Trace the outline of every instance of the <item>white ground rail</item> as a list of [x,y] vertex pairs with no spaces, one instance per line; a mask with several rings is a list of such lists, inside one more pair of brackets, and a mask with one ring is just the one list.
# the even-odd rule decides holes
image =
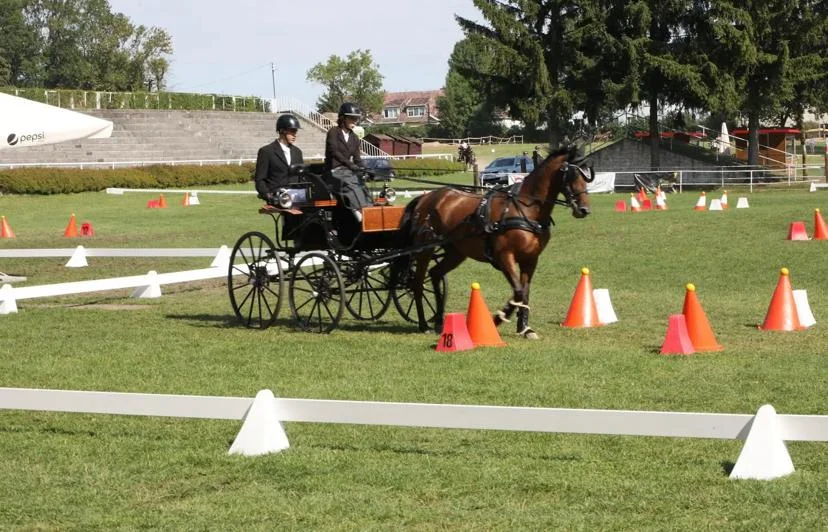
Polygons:
[[225,267],[229,266],[230,253],[227,246],[223,245],[219,248],[85,248],[82,244],[72,248],[38,249],[0,249],[0,258],[30,258],[71,257],[65,267],[83,267],[88,266],[87,257],[214,257],[211,267]]
[[[17,300],[47,297],[51,297],[100,291],[134,288],[132,297],[143,298],[156,298],[161,297],[160,285],[196,281],[226,277],[229,269],[225,267],[213,267],[202,269],[158,274],[155,270],[143,275],[125,277],[30,286],[13,287],[9,284],[3,284],[0,288],[0,315],[17,313]],[[236,274],[244,273],[241,268],[237,268]]]
[[0,388],[0,409],[197,418],[245,420],[229,452],[247,455],[257,455],[280,451],[290,446],[281,422],[337,423],[461,429],[478,429],[562,433],[731,439],[745,439],[745,444],[731,474],[731,478],[771,479],[792,473],[794,469],[783,441],[828,441],[828,416],[812,415],[778,415],[770,405],[761,406],[756,415],[574,409],[354,401],[275,398],[270,390],[261,390],[255,398],[194,396],[14,388]]

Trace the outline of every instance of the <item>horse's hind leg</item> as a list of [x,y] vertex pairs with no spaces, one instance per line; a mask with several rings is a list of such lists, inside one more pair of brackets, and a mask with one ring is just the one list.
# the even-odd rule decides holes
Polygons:
[[418,325],[421,332],[427,332],[429,328],[425,315],[423,301],[424,288],[423,285],[426,275],[429,262],[433,254],[430,250],[419,254],[415,258],[415,270],[413,284],[413,293],[418,319]]
[[435,329],[438,334],[442,332],[445,310],[445,305],[446,293],[443,292],[443,283],[446,275],[465,260],[465,256],[452,247],[444,247],[445,252],[443,257],[429,272],[435,296],[436,303],[435,324]]

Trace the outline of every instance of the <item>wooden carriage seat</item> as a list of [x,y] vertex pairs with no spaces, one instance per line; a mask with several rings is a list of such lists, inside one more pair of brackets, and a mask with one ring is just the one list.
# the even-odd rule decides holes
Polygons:
[[405,206],[382,206],[362,207],[362,213],[363,217],[362,224],[362,231],[367,233],[374,232],[394,230],[399,229],[405,208]]

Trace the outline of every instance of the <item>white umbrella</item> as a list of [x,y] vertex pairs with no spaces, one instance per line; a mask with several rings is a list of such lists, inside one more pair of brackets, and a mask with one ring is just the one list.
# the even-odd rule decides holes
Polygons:
[[0,92],[0,150],[59,143],[84,138],[107,138],[111,136],[113,126],[112,122],[88,115],[6,94]]
[[720,135],[718,139],[718,152],[730,155],[731,147],[727,127],[725,122],[722,122]]

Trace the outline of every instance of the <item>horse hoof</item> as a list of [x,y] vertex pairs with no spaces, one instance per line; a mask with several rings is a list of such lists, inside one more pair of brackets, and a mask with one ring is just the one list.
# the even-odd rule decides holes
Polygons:
[[535,332],[530,330],[523,334],[526,339],[534,340],[538,340],[539,339],[539,335]]

